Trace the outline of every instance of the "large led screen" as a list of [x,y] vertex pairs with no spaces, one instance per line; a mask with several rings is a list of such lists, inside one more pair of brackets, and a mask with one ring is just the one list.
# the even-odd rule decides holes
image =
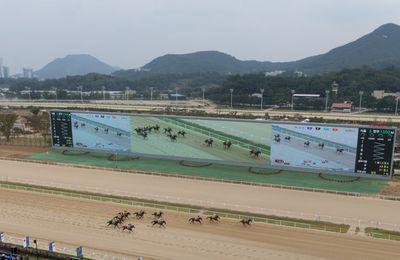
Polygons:
[[365,126],[310,124],[248,120],[241,120],[214,118],[182,117],[155,115],[134,115],[93,112],[51,111],[51,118],[52,137],[53,147],[66,147],[74,149],[82,149],[174,159],[224,163],[257,167],[269,167],[310,171],[390,176],[392,168],[393,149],[396,131],[392,128],[385,128]]
[[273,139],[271,153],[271,165],[276,166],[285,166],[299,168],[307,168],[316,170],[331,171],[354,173],[356,157],[358,137],[358,128],[350,127],[341,127],[310,125],[278,124],[272,124],[273,134]]

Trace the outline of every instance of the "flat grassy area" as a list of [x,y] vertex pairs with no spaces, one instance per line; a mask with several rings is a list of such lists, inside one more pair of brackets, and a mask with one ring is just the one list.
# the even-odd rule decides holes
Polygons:
[[400,232],[382,229],[378,228],[369,227],[365,228],[365,233],[373,237],[377,238],[393,240],[400,241]]
[[198,213],[203,212],[203,214],[208,215],[217,214],[222,217],[236,219],[251,218],[257,222],[262,222],[272,224],[302,228],[313,229],[341,233],[345,233],[349,230],[350,226],[346,224],[338,224],[330,222],[284,217],[272,215],[255,214],[247,212],[226,210],[214,208],[208,208],[204,209],[196,206],[164,202],[121,196],[108,195],[97,193],[71,190],[49,187],[8,182],[0,182],[0,187],[4,188],[51,194],[94,200],[125,204],[135,206],[151,207],[152,208],[170,210],[189,213]]
[[[91,153],[83,155],[64,155],[57,151],[50,151],[48,154],[44,153],[34,153],[29,158],[49,161],[106,167],[116,167],[125,169],[160,172],[164,173],[177,174],[188,176],[199,176],[201,177],[240,181],[273,184],[291,186],[349,192],[356,192],[368,194],[378,194],[382,189],[388,185],[388,180],[379,180],[364,178],[351,182],[338,182],[325,180],[321,178],[315,173],[310,173],[291,171],[279,171],[271,169],[253,169],[249,172],[249,168],[245,167],[222,165],[215,164],[210,166],[200,167],[190,167],[181,165],[178,161],[144,158],[126,161],[108,161],[109,154],[99,154]],[[347,181],[352,177],[344,176],[337,176],[325,174],[324,176],[328,176],[332,179]]]

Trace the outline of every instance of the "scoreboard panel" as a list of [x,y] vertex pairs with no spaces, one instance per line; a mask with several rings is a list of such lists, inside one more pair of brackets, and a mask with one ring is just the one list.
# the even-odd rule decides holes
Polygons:
[[72,148],[73,146],[72,130],[71,117],[71,113],[69,112],[54,111],[50,113],[51,119],[51,125],[52,143],[54,147],[68,147]]
[[366,128],[359,128],[356,164],[355,169],[355,173],[376,175],[385,176],[391,176],[392,162],[393,150],[395,139],[395,129]]

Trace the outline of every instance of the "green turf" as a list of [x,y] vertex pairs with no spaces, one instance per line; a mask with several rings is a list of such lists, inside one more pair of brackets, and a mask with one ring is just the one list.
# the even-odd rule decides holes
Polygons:
[[[32,154],[31,158],[36,159],[54,161],[66,163],[82,164],[109,167],[114,167],[161,172],[168,173],[173,173],[190,176],[197,176],[222,179],[263,183],[267,183],[292,186],[351,192],[357,192],[369,194],[377,194],[389,183],[385,180],[378,180],[365,178],[361,178],[359,181],[342,183],[334,182],[321,179],[316,173],[310,173],[290,171],[283,171],[276,175],[274,170],[266,170],[264,171],[256,170],[255,173],[250,173],[248,168],[244,167],[220,165],[215,165],[204,167],[189,167],[180,165],[178,161],[143,158],[138,160],[122,161],[108,161],[106,154],[69,155],[63,155],[57,151],[52,151],[47,154],[43,153]],[[331,178],[336,178],[345,180],[350,177],[327,175]]]

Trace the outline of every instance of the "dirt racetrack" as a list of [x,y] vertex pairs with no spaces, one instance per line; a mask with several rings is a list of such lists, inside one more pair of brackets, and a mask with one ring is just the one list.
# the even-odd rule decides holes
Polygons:
[[[167,211],[165,217],[167,224],[166,228],[153,228],[149,226],[150,219],[148,215],[142,220],[132,220],[137,229],[132,233],[125,232],[112,228],[107,228],[104,223],[117,212],[125,209],[132,211],[139,209],[131,207],[122,207],[118,204],[99,202],[26,192],[0,189],[0,230],[7,234],[28,235],[41,241],[55,240],[57,249],[61,244],[76,245],[82,245],[85,249],[90,248],[91,252],[101,252],[101,254],[88,255],[95,258],[118,259],[136,257],[140,254],[145,259],[297,259],[387,259],[397,259],[400,254],[400,249],[397,242],[352,236],[285,228],[263,224],[256,224],[249,228],[245,228],[235,222],[223,218],[219,224],[204,223],[191,225],[186,222],[189,215]],[[149,213],[152,209],[146,209]]]
[[0,160],[0,179],[21,182],[58,187],[127,196],[194,205],[248,211],[258,213],[284,215],[295,217],[315,219],[317,214],[323,220],[329,220],[341,223],[345,222],[352,225],[369,226],[375,226],[378,221],[382,228],[390,228],[394,226],[383,226],[383,224],[398,224],[400,212],[399,202],[372,198],[356,197],[282,189],[203,181],[128,173],[121,173],[110,171],[77,168],[68,166],[55,166],[36,163],[17,162],[5,160]]

